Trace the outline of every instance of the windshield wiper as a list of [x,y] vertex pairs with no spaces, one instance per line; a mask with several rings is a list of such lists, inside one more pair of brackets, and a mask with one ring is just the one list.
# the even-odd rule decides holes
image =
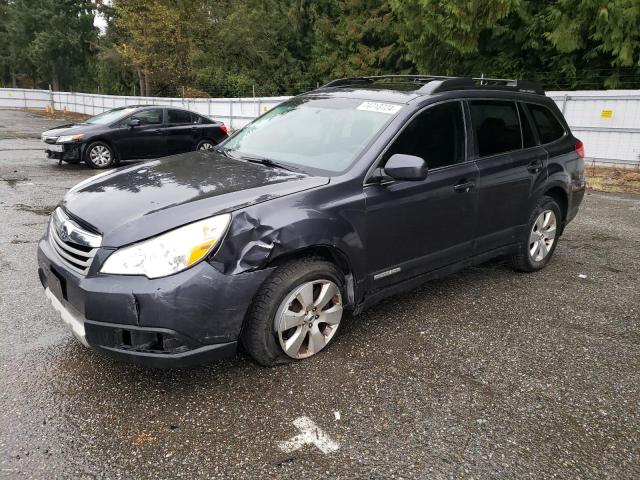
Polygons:
[[289,166],[273,160],[267,158],[259,157],[245,157],[246,160],[252,163],[257,163],[271,167],[283,169],[289,171],[295,172],[299,172],[299,170]]
[[240,153],[234,150],[228,149],[220,146],[219,151],[225,155],[230,157],[239,159],[247,161],[252,163],[256,163],[275,168],[278,168],[294,172],[301,172],[301,170],[296,168],[273,160],[268,158]]

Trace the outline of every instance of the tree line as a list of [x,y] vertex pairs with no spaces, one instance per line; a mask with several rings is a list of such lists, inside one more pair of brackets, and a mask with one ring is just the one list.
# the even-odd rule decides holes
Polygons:
[[[640,0],[208,0],[0,0],[0,85],[107,93],[167,96],[258,96],[295,94],[315,87],[331,78],[362,75],[413,74],[465,75],[538,80],[548,89],[640,88]],[[102,31],[93,25],[97,14],[107,26]]]

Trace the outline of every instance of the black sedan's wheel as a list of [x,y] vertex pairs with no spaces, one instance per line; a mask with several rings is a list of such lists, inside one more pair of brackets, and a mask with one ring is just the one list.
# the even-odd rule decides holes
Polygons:
[[111,148],[104,142],[97,141],[92,143],[87,147],[85,155],[85,161],[90,167],[98,169],[105,169],[111,167],[115,162],[115,157]]
[[553,198],[545,196],[538,203],[531,213],[527,229],[523,236],[518,247],[518,252],[511,257],[511,264],[517,270],[527,272],[537,271],[545,267],[550,261],[555,250],[561,229],[561,209]]
[[201,140],[197,145],[196,150],[210,150],[214,148],[215,147],[215,143],[209,140]]
[[343,313],[343,276],[333,264],[321,259],[308,258],[288,263],[278,268],[265,283],[254,300],[242,336],[242,343],[251,356],[259,363],[266,366],[272,366],[310,357],[320,352],[332,341],[339,329]]

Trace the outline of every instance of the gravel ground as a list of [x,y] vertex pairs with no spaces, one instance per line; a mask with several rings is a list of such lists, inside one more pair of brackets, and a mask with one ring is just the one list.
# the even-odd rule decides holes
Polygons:
[[[498,261],[483,265],[392,298],[354,318],[349,318],[334,345],[315,359],[271,370],[260,367],[241,354],[232,360],[188,370],[155,371],[115,362],[81,346],[72,338],[46,300],[36,274],[36,242],[42,234],[48,214],[70,186],[94,173],[83,166],[60,166],[44,158],[36,135],[56,123],[22,112],[0,110],[0,478],[453,478],[640,478],[639,388],[640,373],[640,196],[591,193],[586,198],[579,216],[567,229],[548,268],[536,274],[517,274]],[[313,443],[286,454],[277,445],[299,433],[292,421],[308,416],[340,449],[324,454]]]

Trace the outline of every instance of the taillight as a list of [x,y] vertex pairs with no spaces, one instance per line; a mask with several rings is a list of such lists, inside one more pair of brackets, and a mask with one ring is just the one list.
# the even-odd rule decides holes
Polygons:
[[584,158],[585,155],[584,146],[583,142],[582,142],[578,140],[575,145],[575,148],[576,152],[580,158]]
[[220,130],[226,135],[227,133],[228,135],[228,131],[226,126],[222,123],[219,125]]

